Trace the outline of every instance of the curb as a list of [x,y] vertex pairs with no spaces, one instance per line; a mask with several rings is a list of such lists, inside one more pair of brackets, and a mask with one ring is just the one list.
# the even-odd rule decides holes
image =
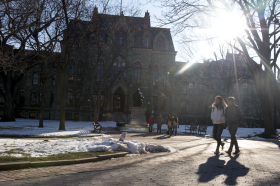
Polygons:
[[76,159],[66,160],[46,161],[34,162],[27,162],[29,161],[23,162],[5,163],[0,163],[0,171],[9,170],[22,169],[31,168],[35,168],[51,166],[57,166],[68,165],[84,163],[92,162],[96,162],[113,158],[123,157],[128,154],[130,154],[127,152],[121,152],[119,153],[103,155],[100,155],[95,157],[89,158]]
[[44,136],[28,135],[2,135],[4,134],[0,135],[0,137],[7,138],[68,138],[75,137],[79,138],[80,136],[80,138],[89,137],[93,137],[102,136],[104,133],[100,134],[97,134],[93,135],[81,136],[69,135],[65,136],[67,135],[63,136]]

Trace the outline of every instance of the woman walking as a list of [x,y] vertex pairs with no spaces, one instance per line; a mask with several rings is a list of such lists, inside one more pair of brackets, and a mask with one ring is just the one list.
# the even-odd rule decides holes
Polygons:
[[223,151],[224,144],[225,143],[221,142],[221,136],[225,123],[225,110],[227,106],[224,100],[221,95],[220,97],[219,95],[215,97],[215,100],[213,104],[212,105],[211,119],[213,123],[213,138],[217,141],[217,145],[216,150],[214,153],[215,154],[219,154],[219,147],[221,146]]

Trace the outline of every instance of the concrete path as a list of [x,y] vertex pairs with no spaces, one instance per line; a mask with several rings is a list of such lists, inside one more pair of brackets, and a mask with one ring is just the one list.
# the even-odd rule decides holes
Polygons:
[[[240,146],[241,154],[230,157],[223,151],[218,157],[213,154],[216,145],[214,140],[212,139],[187,135],[181,135],[170,138],[165,135],[161,135],[142,133],[129,133],[126,140],[135,140],[172,147],[180,151],[177,153],[158,153],[142,155],[133,155],[126,157],[107,160],[101,162],[52,167],[5,171],[0,171],[0,185],[68,185],[167,185],[265,185],[280,185],[280,167],[279,163],[280,157],[280,142],[276,140],[266,141],[254,141],[242,139],[238,140]],[[121,134],[110,134],[114,138],[119,138]],[[229,146],[229,140],[225,146],[225,151]]]

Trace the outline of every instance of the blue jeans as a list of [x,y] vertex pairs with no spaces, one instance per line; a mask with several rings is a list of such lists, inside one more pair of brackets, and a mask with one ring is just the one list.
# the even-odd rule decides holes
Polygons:
[[213,137],[217,142],[217,149],[218,151],[221,144],[221,136],[224,126],[224,124],[213,124]]
[[235,150],[238,151],[239,151],[239,147],[236,139],[236,135],[235,137],[238,127],[238,125],[236,124],[234,125],[229,125],[228,128],[229,132],[231,136],[231,141],[230,146],[228,151],[231,152],[233,147],[234,144],[235,146]]

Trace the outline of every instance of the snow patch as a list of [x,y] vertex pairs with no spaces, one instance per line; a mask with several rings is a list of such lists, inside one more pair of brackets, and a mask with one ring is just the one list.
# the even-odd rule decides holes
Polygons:
[[[50,140],[46,141],[38,140],[11,139],[0,139],[0,150],[1,156],[5,156],[5,152],[17,149],[21,149],[23,155],[27,154],[33,157],[44,157],[55,154],[61,154],[75,152],[100,151],[121,151],[128,152],[132,154],[143,154],[161,152],[178,152],[177,150],[170,147],[166,147],[159,145],[154,145],[147,143],[142,143],[138,141],[134,140],[122,142],[120,142],[116,139],[111,138],[104,140],[94,138],[90,139],[86,139],[74,140],[70,139],[58,140]],[[16,154],[11,154],[11,156],[15,156],[19,157],[21,155],[17,151]]]

